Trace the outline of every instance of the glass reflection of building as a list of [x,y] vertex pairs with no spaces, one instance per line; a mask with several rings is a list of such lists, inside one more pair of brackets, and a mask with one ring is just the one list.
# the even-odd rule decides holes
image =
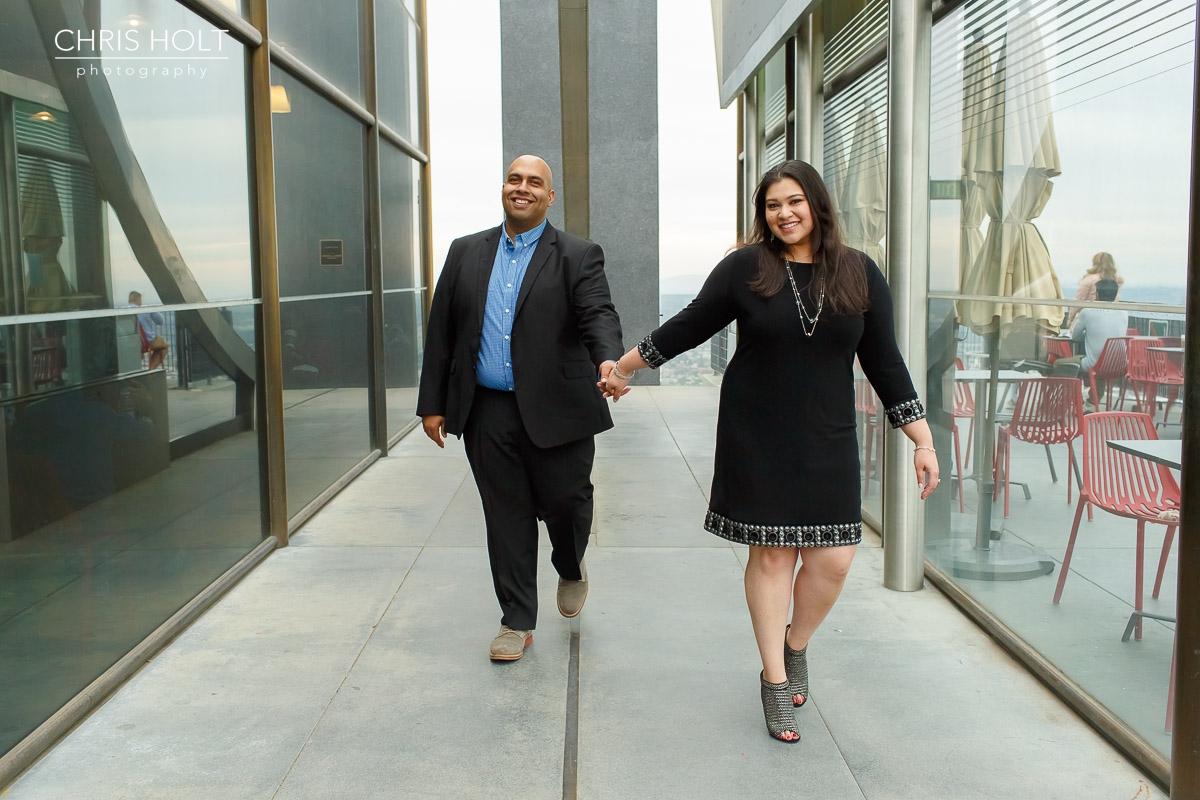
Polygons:
[[120,680],[112,666],[170,619],[218,579],[250,568],[412,423],[428,273],[422,2],[381,0],[314,5],[285,0],[0,0],[0,555],[0,755],[12,750],[90,683]]
[[[786,158],[803,158],[820,168],[835,200],[845,241],[880,263],[900,299],[911,294],[920,313],[902,309],[900,325],[925,330],[905,356],[927,369],[919,378],[938,448],[944,487],[922,508],[925,574],[985,626],[1160,783],[1169,781],[1171,747],[1169,692],[1173,663],[1177,546],[1165,541],[1168,519],[1145,525],[1142,638],[1121,639],[1136,604],[1136,520],[1097,511],[1083,517],[1061,600],[1054,595],[1078,505],[1078,475],[1085,469],[1081,430],[1044,441],[1021,430],[1047,421],[1064,403],[1035,400],[1041,377],[1064,379],[1062,392],[1090,394],[1090,375],[1073,361],[1066,320],[1071,309],[1114,310],[1113,305],[1077,289],[1098,253],[1111,253],[1122,279],[1119,309],[1129,314],[1118,375],[1098,379],[1094,408],[1146,413],[1158,438],[1179,441],[1184,429],[1175,385],[1157,384],[1135,364],[1138,347],[1157,347],[1182,367],[1187,262],[1196,4],[1191,1],[1059,4],[1048,0],[940,0],[931,4],[869,0],[792,4],[774,0],[753,6],[714,0],[721,101],[739,105],[742,214],[750,213],[750,193],[764,170]],[[906,524],[887,499],[910,490],[911,474],[889,474],[885,448],[881,413],[868,384],[856,373],[864,518],[890,536],[904,538]],[[887,263],[890,200],[897,161],[910,162],[929,182],[903,238],[901,263]],[[893,144],[889,117],[912,117],[912,128]],[[1007,553],[1023,566],[1007,576],[992,551]],[[919,42],[912,53],[888,59],[897,41]],[[988,466],[1001,443],[999,481]],[[928,74],[918,68],[923,45],[928,45]],[[909,39],[890,38],[898,24]]]

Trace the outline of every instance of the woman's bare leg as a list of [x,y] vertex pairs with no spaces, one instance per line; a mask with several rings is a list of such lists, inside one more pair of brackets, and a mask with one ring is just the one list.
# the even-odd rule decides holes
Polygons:
[[[763,665],[763,677],[767,682],[779,684],[787,680],[783,657],[783,644],[795,567],[799,553],[797,548],[775,548],[750,546],[747,567],[745,571],[745,591],[755,636]],[[797,734],[783,734],[789,742]]]
[[[793,590],[793,604],[791,626],[786,635],[788,645],[795,650],[802,650],[830,611],[841,592],[853,558],[856,552],[856,546],[802,548],[802,565],[796,574]],[[795,695],[795,702],[803,702],[804,698],[800,695]],[[782,647],[779,658],[782,664]]]
[[764,669],[764,677],[768,682],[779,683],[787,679],[783,659],[783,641],[792,591],[793,580],[798,554],[798,548],[775,548],[751,546],[745,576],[745,589],[747,602]]

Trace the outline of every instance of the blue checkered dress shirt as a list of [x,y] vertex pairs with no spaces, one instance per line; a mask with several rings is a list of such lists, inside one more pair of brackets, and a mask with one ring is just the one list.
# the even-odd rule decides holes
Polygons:
[[507,391],[514,391],[514,377],[511,361],[511,338],[516,302],[521,284],[546,225],[544,220],[541,225],[510,239],[503,224],[488,288],[477,371],[477,384],[492,389]]

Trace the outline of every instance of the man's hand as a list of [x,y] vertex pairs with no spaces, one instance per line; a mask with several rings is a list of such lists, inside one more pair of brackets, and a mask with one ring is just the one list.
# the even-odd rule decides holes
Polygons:
[[613,360],[607,360],[600,365],[600,374],[601,378],[597,385],[605,398],[611,397],[614,403],[622,396],[630,392],[631,388],[611,374],[617,362]]
[[445,417],[440,415],[430,415],[422,417],[422,423],[425,434],[440,447],[444,449],[445,427]]

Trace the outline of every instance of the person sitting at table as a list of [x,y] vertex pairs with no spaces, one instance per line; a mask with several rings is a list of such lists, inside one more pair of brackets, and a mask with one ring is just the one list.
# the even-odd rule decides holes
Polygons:
[[[1079,281],[1077,293],[1075,299],[1083,301],[1094,301],[1100,299],[1097,292],[1097,284],[1102,280],[1111,280],[1117,283],[1117,298],[1125,280],[1117,272],[1113,256],[1106,252],[1098,252],[1093,256],[1092,266]],[[1071,308],[1066,321],[1066,328],[1073,328],[1077,317],[1083,308]]]
[[[1128,313],[1116,308],[1082,308],[1070,333],[1073,341],[1083,343],[1084,355],[1058,359],[1055,364],[1079,363],[1081,370],[1085,373],[1096,365],[1105,344],[1109,338],[1126,336],[1128,326]],[[1118,281],[1105,279],[1096,283],[1097,299],[1102,302],[1115,302],[1119,288]],[[1096,399],[1088,397],[1085,402],[1090,405],[1094,405]]]

